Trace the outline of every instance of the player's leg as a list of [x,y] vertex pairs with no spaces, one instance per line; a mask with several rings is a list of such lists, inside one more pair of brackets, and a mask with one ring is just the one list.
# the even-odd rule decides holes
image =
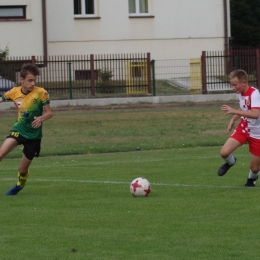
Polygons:
[[225,160],[225,163],[221,165],[219,169],[218,170],[218,175],[221,176],[225,175],[228,170],[235,164],[236,160],[232,153],[235,150],[240,146],[241,146],[241,142],[240,142],[234,138],[229,138],[225,143],[222,148],[220,152],[221,157]]
[[4,157],[16,147],[18,146],[18,142],[15,138],[11,137],[8,137],[3,143],[1,147],[0,148],[0,160],[3,160]]
[[26,183],[27,179],[29,175],[29,167],[34,157],[38,157],[39,156],[41,140],[27,140],[24,144],[23,154],[22,159],[20,163],[18,174],[18,180],[17,184],[6,192],[6,195],[16,195],[19,191],[23,189]]
[[12,136],[10,133],[10,136],[5,139],[7,140],[5,140],[0,148],[0,160],[3,160],[4,157],[16,147],[18,146],[19,142],[17,138],[18,136],[19,138],[19,135],[15,136]]
[[21,190],[24,188],[26,182],[29,175],[29,171],[28,170],[30,165],[32,161],[33,160],[30,160],[23,154],[21,162],[19,167],[18,174],[18,180],[15,186],[9,189],[6,193],[6,195],[15,195]]
[[32,161],[33,160],[29,160],[25,155],[23,155],[19,168],[18,175],[18,179],[19,177],[17,184],[17,186],[19,186],[23,188],[24,187],[26,182],[29,175],[29,167]]
[[245,187],[254,187],[258,178],[259,173],[260,173],[259,169],[260,165],[260,140],[258,139],[249,138],[248,142],[249,144],[249,150],[251,154],[250,170],[248,175],[247,182],[245,185]]
[[246,182],[245,187],[254,187],[258,178],[259,173],[260,157],[255,155],[251,154],[251,158],[250,169],[248,176],[247,183]]
[[4,157],[10,152],[18,146],[18,141],[16,139],[12,138],[7,138],[3,143],[1,147],[0,148],[0,161],[3,160]]

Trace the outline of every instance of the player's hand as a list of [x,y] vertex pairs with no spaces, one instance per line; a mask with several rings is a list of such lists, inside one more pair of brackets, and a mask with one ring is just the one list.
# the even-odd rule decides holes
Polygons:
[[34,121],[32,123],[32,127],[34,128],[38,128],[42,125],[41,124],[42,121],[40,117],[34,117]]
[[236,114],[236,110],[227,105],[222,105],[221,110],[227,112],[223,115],[232,114]]
[[231,129],[232,130],[234,123],[235,122],[230,122],[227,128],[226,133],[226,134],[230,133]]

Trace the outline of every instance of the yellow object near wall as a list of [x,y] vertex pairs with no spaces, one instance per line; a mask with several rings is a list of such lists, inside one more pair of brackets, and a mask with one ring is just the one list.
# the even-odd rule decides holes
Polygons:
[[199,58],[193,58],[191,59],[190,60],[190,94],[201,94],[202,92],[202,76],[201,63],[201,59]]
[[131,61],[126,63],[126,86],[127,84],[126,93],[129,94],[147,94],[148,92],[148,81],[147,66],[147,62],[146,60],[144,61]]

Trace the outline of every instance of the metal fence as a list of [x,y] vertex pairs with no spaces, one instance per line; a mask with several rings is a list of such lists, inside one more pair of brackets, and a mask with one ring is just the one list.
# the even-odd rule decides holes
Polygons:
[[178,60],[160,60],[152,61],[152,69],[154,92],[157,95],[196,94],[229,93],[233,91],[230,85],[228,76],[230,72],[236,69],[243,69],[248,73],[249,81],[249,85],[254,86],[260,89],[260,48],[232,48],[226,52],[221,51],[211,52],[202,52],[201,57],[192,59]]
[[203,52],[201,57],[202,69],[202,91],[204,94],[213,92],[215,93],[219,92],[224,93],[232,91],[229,81],[228,76],[230,72],[236,69],[241,69],[245,70],[248,74],[249,78],[249,84],[258,88],[260,87],[258,74],[259,72],[259,65],[258,67],[259,59],[259,50],[250,51],[247,52],[246,50],[240,52],[228,51],[227,53],[223,52]]
[[[40,69],[41,74],[37,79],[37,85],[45,88],[49,93],[52,99],[67,99],[99,97],[130,96],[151,95],[152,91],[151,87],[150,60],[150,53],[145,54],[99,55],[61,56],[50,56],[47,61],[40,57],[23,57],[13,58],[0,62],[0,76],[13,82],[19,84],[19,72],[23,63],[31,62],[37,65]],[[9,88],[3,83],[0,89],[3,92]]]
[[195,94],[202,94],[202,73],[201,58],[193,58],[191,59],[186,59],[164,60],[160,60],[152,61],[152,70],[153,80],[152,78],[154,93],[156,95],[172,95]]
[[40,69],[41,74],[38,78],[37,85],[44,87],[49,93],[52,99],[68,99],[102,97],[119,97],[153,95],[172,95],[195,94],[220,93],[228,93],[232,91],[228,78],[229,73],[235,69],[243,69],[247,71],[249,75],[249,84],[256,87],[260,88],[260,50],[256,48],[247,50],[240,50],[231,49],[227,53],[221,52],[202,52],[201,57],[189,59],[161,60],[150,60],[150,54],[130,54],[96,55],[60,56],[50,56],[46,61],[41,57],[22,57],[10,58],[0,62],[0,95],[4,92],[19,83],[19,72],[23,63],[31,62],[37,65]]

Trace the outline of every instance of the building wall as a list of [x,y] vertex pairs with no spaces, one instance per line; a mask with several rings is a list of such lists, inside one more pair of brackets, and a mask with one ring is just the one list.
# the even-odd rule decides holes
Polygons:
[[[64,0],[55,0],[55,8],[59,9],[63,5],[63,11],[58,13],[51,12],[53,5],[52,0],[48,0],[48,28],[49,54],[69,54],[128,53],[150,52],[153,59],[166,59],[199,57],[203,50],[224,50],[224,27],[223,0],[199,0],[199,5],[197,0],[156,0],[150,1],[151,11],[152,18],[129,18],[128,7],[128,1],[108,0],[98,0],[98,14],[101,19],[74,19],[73,14],[73,0],[64,5]],[[60,19],[62,23],[54,22]]]
[[156,40],[129,40],[107,41],[90,41],[68,42],[52,42],[49,46],[49,54],[54,55],[58,55],[69,54],[73,55],[86,54],[104,54],[145,53],[149,52],[151,55],[151,59],[184,59],[200,57],[203,51],[222,50],[224,43],[223,38],[216,38],[212,39],[208,38],[209,39],[170,39],[162,40],[164,39]]
[[0,49],[4,50],[7,45],[10,52],[10,56],[17,56],[38,55],[42,55],[43,51],[42,21],[42,9],[41,0],[1,0],[0,5],[26,5],[27,7],[26,11],[28,20],[24,21],[0,21]]
[[[97,54],[124,53],[143,53],[150,52],[153,59],[171,59],[200,57],[202,50],[224,50],[224,33],[223,0],[150,0],[151,15],[155,17],[145,18],[129,18],[128,7],[128,0],[97,0],[98,19],[75,19],[73,12],[73,0],[46,0],[47,14],[48,55]],[[19,0],[19,4],[24,4],[28,5],[28,13],[32,21],[14,22],[0,22],[0,35],[6,35],[6,37],[0,37],[0,49],[4,49],[7,43],[10,49],[10,56],[33,55],[43,55],[42,19],[41,0]],[[1,0],[0,5],[5,5],[17,4],[17,0]]]

